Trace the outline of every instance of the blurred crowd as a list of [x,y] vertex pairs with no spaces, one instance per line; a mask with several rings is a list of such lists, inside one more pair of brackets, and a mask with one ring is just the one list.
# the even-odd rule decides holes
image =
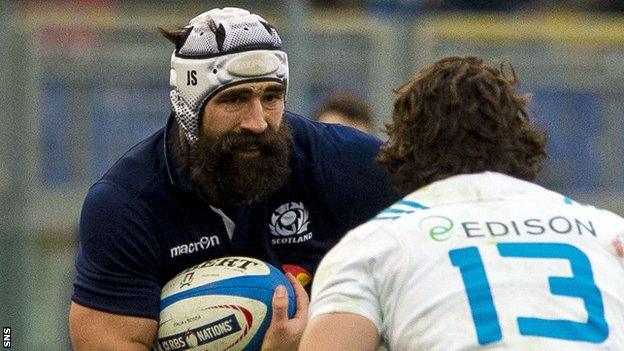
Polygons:
[[557,9],[558,10],[571,10],[595,12],[624,12],[624,0],[312,0],[313,5],[321,7],[361,7],[365,6],[382,7],[389,7],[395,9],[409,9],[429,11],[494,11],[541,10]]

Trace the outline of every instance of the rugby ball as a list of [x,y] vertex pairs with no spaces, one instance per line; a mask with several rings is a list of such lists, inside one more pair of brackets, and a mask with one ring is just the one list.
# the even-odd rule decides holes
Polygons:
[[275,288],[279,285],[284,285],[287,289],[289,300],[288,314],[291,319],[295,309],[295,298],[293,289],[285,275],[273,266],[260,260],[247,257],[225,257],[207,261],[184,270],[168,282],[161,290],[161,302],[158,338],[153,348],[163,351],[186,350],[236,351],[259,350],[272,316],[272,298]]

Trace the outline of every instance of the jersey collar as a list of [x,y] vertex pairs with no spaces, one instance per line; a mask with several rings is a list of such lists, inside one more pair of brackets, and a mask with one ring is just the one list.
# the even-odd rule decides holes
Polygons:
[[418,203],[427,208],[470,202],[477,202],[503,200],[522,201],[539,199],[558,202],[562,201],[562,195],[544,188],[534,183],[515,178],[504,174],[493,172],[484,172],[482,173],[456,175],[430,184],[421,188],[407,196],[404,200]]

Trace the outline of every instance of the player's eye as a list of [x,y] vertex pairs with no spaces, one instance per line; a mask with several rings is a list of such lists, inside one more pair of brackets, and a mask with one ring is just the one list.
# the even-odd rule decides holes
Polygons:
[[231,95],[233,96],[228,96],[221,99],[221,102],[227,104],[231,104],[231,105],[240,103],[242,100],[242,98],[238,95]]
[[263,96],[263,100],[268,103],[273,103],[278,101],[282,99],[283,97],[283,93],[279,92],[269,92],[271,93],[267,93]]

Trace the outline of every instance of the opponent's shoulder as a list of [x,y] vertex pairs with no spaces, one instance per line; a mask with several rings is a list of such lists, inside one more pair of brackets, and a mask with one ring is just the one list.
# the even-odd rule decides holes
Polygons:
[[606,209],[599,207],[586,203],[576,201],[567,196],[562,195],[563,197],[563,208],[575,213],[583,214],[589,217],[597,219],[611,225],[616,225],[618,229],[624,229],[624,218],[618,214]]
[[611,224],[615,230],[619,231],[620,233],[624,233],[624,218],[621,216],[611,211],[602,208],[596,207],[591,206],[589,211],[591,211],[605,222]]
[[363,246],[361,247],[367,251],[373,247],[385,246],[389,245],[400,246],[403,240],[390,229],[391,221],[378,220],[374,218],[357,226],[348,232],[341,240],[338,247],[342,247],[347,252],[355,247]]

